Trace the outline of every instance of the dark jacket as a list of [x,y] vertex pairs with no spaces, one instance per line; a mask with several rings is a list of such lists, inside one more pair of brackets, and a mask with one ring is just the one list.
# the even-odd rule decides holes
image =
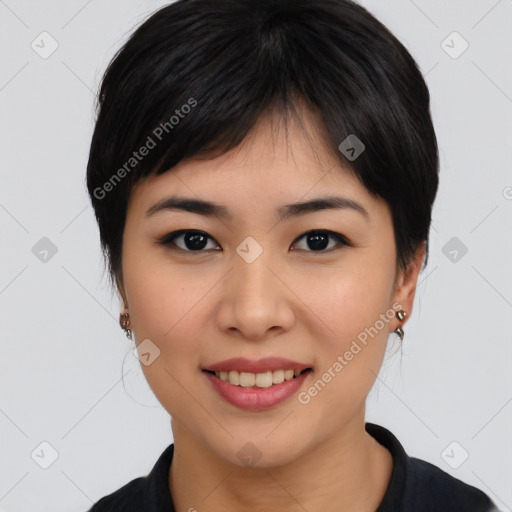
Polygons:
[[[484,492],[453,477],[439,468],[423,460],[408,456],[398,439],[385,427],[366,422],[365,427],[367,432],[390,451],[393,457],[393,470],[385,495],[376,512],[498,512],[497,508]],[[88,512],[175,512],[173,505],[168,482],[169,471],[173,456],[174,444],[170,444],[160,456],[150,473],[146,476],[134,479],[113,493],[100,499]]]

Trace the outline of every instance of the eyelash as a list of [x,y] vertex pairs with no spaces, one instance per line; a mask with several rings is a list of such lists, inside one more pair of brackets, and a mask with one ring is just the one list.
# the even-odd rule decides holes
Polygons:
[[[308,250],[303,251],[315,254],[324,254],[333,252],[342,248],[343,246],[352,247],[352,245],[347,238],[340,234],[329,230],[321,229],[316,229],[308,231],[297,237],[293,243],[294,245],[300,240],[310,234],[323,234],[337,240],[339,246],[325,250],[323,249],[318,251]],[[209,240],[216,240],[204,232],[199,230],[190,229],[186,230],[181,230],[170,233],[157,240],[159,244],[167,247],[173,250],[188,253],[203,253],[207,251],[203,249],[194,251],[177,247],[174,242],[175,239],[187,233],[192,233],[206,236]]]

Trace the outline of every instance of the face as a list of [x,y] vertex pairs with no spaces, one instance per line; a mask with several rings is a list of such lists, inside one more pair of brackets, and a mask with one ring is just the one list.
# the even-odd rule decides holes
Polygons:
[[[410,316],[417,270],[394,286],[396,254],[391,214],[387,203],[370,195],[363,185],[323,146],[317,121],[311,113],[302,113],[311,139],[293,122],[286,131],[276,118],[265,117],[237,149],[213,159],[188,159],[163,175],[150,177],[134,188],[128,207],[123,246],[121,288],[137,345],[145,340],[152,363],[141,365],[152,391],[172,417],[173,424],[218,459],[241,466],[240,449],[251,441],[263,456],[259,464],[268,467],[287,464],[329,442],[333,443],[364,416],[364,402],[381,366],[389,333],[401,324],[394,315],[402,307]],[[310,368],[285,399],[275,403],[253,395],[253,401],[263,405],[258,409],[241,407],[222,397],[213,383],[213,376],[204,371],[216,363],[239,356],[253,360],[272,356],[286,358]],[[224,209],[208,215],[163,205],[160,201],[176,196],[215,203]],[[328,197],[340,198],[342,207],[285,209],[286,205]],[[263,389],[267,396],[279,394],[276,388],[292,387],[286,383]]]

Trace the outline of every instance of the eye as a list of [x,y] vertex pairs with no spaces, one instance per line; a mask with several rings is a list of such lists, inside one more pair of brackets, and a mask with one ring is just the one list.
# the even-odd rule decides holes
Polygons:
[[[313,249],[307,252],[318,252],[323,253],[328,252],[332,252],[333,246],[329,247],[329,250],[325,250],[329,245],[328,239],[331,238],[337,241],[338,245],[347,246],[351,245],[343,235],[327,230],[312,230],[300,236],[295,243],[303,238],[306,238],[306,244]],[[336,244],[333,249],[336,250]]]
[[[196,230],[180,230],[168,234],[158,240],[158,243],[165,246],[175,246],[170,248],[187,252],[205,252],[204,249],[213,249],[207,247],[208,240],[215,240],[205,232]],[[347,246],[351,246],[350,242],[341,234],[327,230],[313,230],[305,233],[296,239],[293,245],[296,245],[299,240],[305,238],[307,244],[312,250],[300,248],[300,250],[305,250],[308,252],[315,252],[320,253],[331,252],[336,249],[336,245],[329,247],[329,238],[335,240],[338,245]],[[181,240],[184,246],[180,246],[176,241]],[[220,247],[214,244],[213,250]]]
[[[187,252],[206,252],[202,250],[206,247],[208,239],[214,239],[204,232],[195,230],[180,230],[166,235],[157,242],[165,246],[174,245],[180,250]],[[182,238],[185,247],[182,247],[174,242]]]

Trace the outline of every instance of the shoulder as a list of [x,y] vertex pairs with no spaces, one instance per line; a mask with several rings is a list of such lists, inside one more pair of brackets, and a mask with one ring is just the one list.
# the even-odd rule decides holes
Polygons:
[[406,499],[414,507],[425,507],[420,510],[445,510],[467,512],[491,512],[497,510],[490,498],[481,490],[456,478],[434,465],[426,461],[412,457],[409,457],[407,475],[409,482]]
[[87,512],[96,512],[117,511],[122,512],[139,511],[143,510],[143,498],[145,485],[147,478],[145,477],[139,477],[129,482],[114,492],[105,496],[95,503]]
[[170,466],[173,456],[174,444],[170,444],[161,454],[151,470],[146,476],[142,476],[132,480],[115,491],[105,496],[95,503],[87,512],[147,512],[159,510],[165,510],[169,512],[174,512],[174,509],[168,483],[168,478]]
[[389,450],[393,457],[393,468],[391,478],[383,500],[377,512],[400,512],[405,511],[428,512],[499,512],[492,501],[483,491],[456,478],[434,465],[424,460],[409,456],[395,435],[384,427],[371,423],[366,423],[366,431]]

